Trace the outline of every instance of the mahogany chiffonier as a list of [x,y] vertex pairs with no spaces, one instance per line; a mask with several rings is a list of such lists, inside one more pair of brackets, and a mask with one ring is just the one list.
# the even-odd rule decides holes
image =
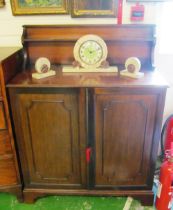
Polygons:
[[19,64],[19,60],[20,52],[19,48],[15,48],[1,47],[0,50],[0,191],[3,192],[9,192],[15,194],[20,200],[22,197],[22,193],[20,181],[20,177],[18,169],[18,163],[16,157],[16,151],[15,149],[13,136],[11,124],[11,120],[9,114],[9,108],[7,100],[6,90],[5,87],[6,83],[15,75],[17,70],[15,67]]
[[[20,70],[7,84],[17,145],[23,183],[24,200],[31,203],[35,198],[51,194],[70,195],[80,195],[131,196],[146,204],[151,204],[153,199],[152,186],[160,134],[167,85],[154,68],[152,59],[155,42],[155,25],[86,25],[58,26],[24,26],[22,39],[24,60]],[[74,62],[73,51],[74,45],[79,38],[87,34],[94,34],[103,38],[107,45],[108,51],[107,59],[110,65],[117,65],[119,70],[123,70],[125,61],[128,57],[137,56],[141,61],[144,77],[137,79],[122,77],[119,73],[62,73],[62,66]],[[47,57],[51,62],[51,68],[56,71],[57,75],[39,80],[31,78],[34,71],[34,64],[38,57]]]

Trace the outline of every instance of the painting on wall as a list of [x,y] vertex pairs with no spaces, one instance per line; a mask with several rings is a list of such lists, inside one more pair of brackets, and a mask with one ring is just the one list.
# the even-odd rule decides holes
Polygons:
[[76,0],[72,0],[71,3],[72,1],[71,9],[71,13],[72,17],[97,17],[102,16],[115,17],[117,16],[118,4],[118,0],[93,0],[80,0],[82,1]]
[[[164,1],[167,1],[167,0],[126,0],[127,2],[135,2],[138,3],[138,2],[147,2],[147,3],[153,3],[153,2],[164,2]],[[169,1],[169,0],[168,0]]]
[[11,4],[13,15],[26,15],[43,14],[64,14],[68,13],[68,0],[11,0]]
[[5,1],[4,0],[0,0],[0,8],[5,6]]

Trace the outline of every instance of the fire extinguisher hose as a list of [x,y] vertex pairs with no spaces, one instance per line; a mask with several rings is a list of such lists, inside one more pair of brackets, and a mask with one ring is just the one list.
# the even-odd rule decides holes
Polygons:
[[165,132],[167,128],[168,122],[169,122],[172,117],[173,119],[173,114],[171,114],[166,120],[163,126],[161,133],[161,143],[160,141],[161,149],[161,153],[160,157],[161,155],[161,159],[162,161],[165,157],[165,154],[164,141]]
[[[164,144],[165,140],[164,137],[165,139],[165,132],[166,132],[169,121],[173,118],[173,114],[171,114],[166,120],[164,123],[161,131],[160,142],[161,149],[159,157],[159,162],[163,163],[162,162],[164,161],[165,157],[165,148]],[[157,175],[160,171],[160,163],[159,165],[155,170],[155,174]]]

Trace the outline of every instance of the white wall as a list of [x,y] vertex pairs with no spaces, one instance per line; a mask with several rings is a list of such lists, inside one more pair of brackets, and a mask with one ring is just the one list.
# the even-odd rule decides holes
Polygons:
[[[22,29],[22,25],[31,24],[116,24],[118,19],[114,18],[71,18],[70,15],[49,15],[21,16],[13,16],[12,13],[11,9],[10,0],[6,0],[6,5],[5,7],[0,9],[0,46],[20,46],[21,44],[20,37],[21,39]],[[147,23],[155,23],[156,19],[157,8],[160,4],[149,3],[145,3],[145,18],[144,22]],[[128,3],[124,0],[123,5],[123,23],[130,23],[129,19],[130,15],[130,9],[131,5],[134,5],[134,3]]]
[[166,80],[169,84],[169,89],[168,87],[167,94],[165,107],[164,116],[164,120],[171,114],[173,114],[173,29],[171,26],[170,28],[171,22],[169,21],[173,19],[173,14],[172,10],[173,6],[173,1],[166,1],[162,6],[161,10],[159,10],[157,21],[158,29],[158,33],[157,37],[158,43],[156,49],[155,63],[159,70],[163,75],[166,79]]
[[169,54],[157,54],[156,59],[156,65],[158,68],[160,72],[164,77],[168,83],[169,84],[169,88],[167,89],[167,93],[165,106],[164,115],[164,121],[168,118],[170,114],[173,114],[173,55]]

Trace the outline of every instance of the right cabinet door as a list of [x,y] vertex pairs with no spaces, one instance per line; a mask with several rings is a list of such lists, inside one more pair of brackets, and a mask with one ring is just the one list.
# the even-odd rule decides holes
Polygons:
[[154,149],[152,148],[154,144],[154,132],[156,132],[157,114],[161,98],[159,92],[154,90],[149,91],[144,89],[124,88],[125,89],[118,88],[120,89],[95,89],[93,94],[94,120],[94,143],[93,147],[94,149],[93,164],[94,162],[93,170],[95,175],[95,179],[93,184],[95,188],[117,188],[126,187],[130,188],[139,187],[146,188],[151,187],[153,174],[153,169],[151,169],[153,162],[153,155]]

